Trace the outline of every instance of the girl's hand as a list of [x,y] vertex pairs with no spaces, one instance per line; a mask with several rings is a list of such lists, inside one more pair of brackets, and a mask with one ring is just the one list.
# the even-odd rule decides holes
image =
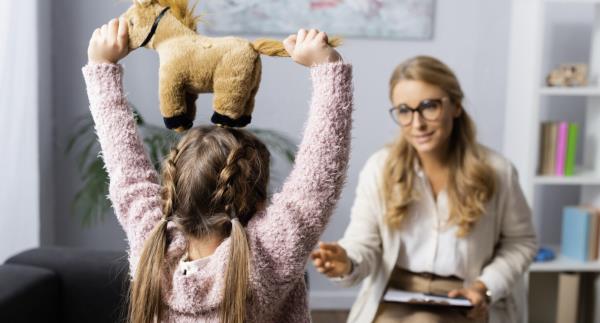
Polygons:
[[90,40],[88,48],[88,62],[96,64],[101,63],[110,63],[114,64],[129,54],[128,41],[128,24],[124,18],[115,19],[110,20],[110,22],[95,30]]
[[329,243],[319,242],[319,249],[315,250],[311,253],[311,258],[316,269],[321,273],[331,278],[344,276],[350,274],[352,267],[351,262],[344,248],[335,243]]
[[310,67],[316,65],[340,61],[342,59],[338,52],[328,44],[328,37],[326,33],[313,29],[307,31],[304,29],[300,29],[296,35],[291,35],[284,40],[283,43],[286,50],[294,61],[302,65]]
[[488,308],[489,304],[487,303],[486,296],[487,287],[481,281],[476,281],[474,284],[467,288],[453,290],[448,293],[448,297],[463,297],[469,300],[473,304],[473,308],[467,313],[467,317],[473,319],[482,319],[487,316]]

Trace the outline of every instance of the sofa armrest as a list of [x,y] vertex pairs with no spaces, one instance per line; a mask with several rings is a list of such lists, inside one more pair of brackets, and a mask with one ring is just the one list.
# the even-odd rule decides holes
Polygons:
[[50,270],[22,265],[6,264],[0,266],[0,322],[13,322],[17,323],[24,322],[60,322],[59,317],[59,283],[57,275]]
[[127,296],[129,279],[126,252],[104,251],[57,247],[44,247],[26,251],[9,258],[5,263],[33,266],[50,270],[56,274],[60,283],[59,314],[62,322],[87,322],[92,323],[99,322],[122,322],[126,318],[127,308]]

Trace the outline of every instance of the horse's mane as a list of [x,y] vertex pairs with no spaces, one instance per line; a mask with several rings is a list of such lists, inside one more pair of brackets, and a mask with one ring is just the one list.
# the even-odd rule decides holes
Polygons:
[[162,6],[166,6],[170,7],[171,14],[172,14],[186,26],[192,30],[196,31],[196,27],[200,17],[194,14],[195,9],[197,4],[197,0],[192,7],[189,6],[189,0],[158,0],[158,3]]

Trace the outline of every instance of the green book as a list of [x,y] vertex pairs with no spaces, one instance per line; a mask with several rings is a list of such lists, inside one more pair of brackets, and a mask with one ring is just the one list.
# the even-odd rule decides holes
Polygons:
[[568,129],[567,150],[566,160],[565,167],[565,176],[573,176],[575,171],[576,150],[577,146],[577,142],[579,130],[579,125],[575,123],[569,123]]

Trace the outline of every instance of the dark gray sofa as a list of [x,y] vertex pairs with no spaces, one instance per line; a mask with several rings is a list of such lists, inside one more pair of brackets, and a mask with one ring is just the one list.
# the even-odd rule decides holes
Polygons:
[[8,259],[0,268],[0,322],[18,323],[23,322],[92,322],[123,322],[126,316],[128,283],[128,266],[125,252],[101,251],[53,247],[30,249]]

